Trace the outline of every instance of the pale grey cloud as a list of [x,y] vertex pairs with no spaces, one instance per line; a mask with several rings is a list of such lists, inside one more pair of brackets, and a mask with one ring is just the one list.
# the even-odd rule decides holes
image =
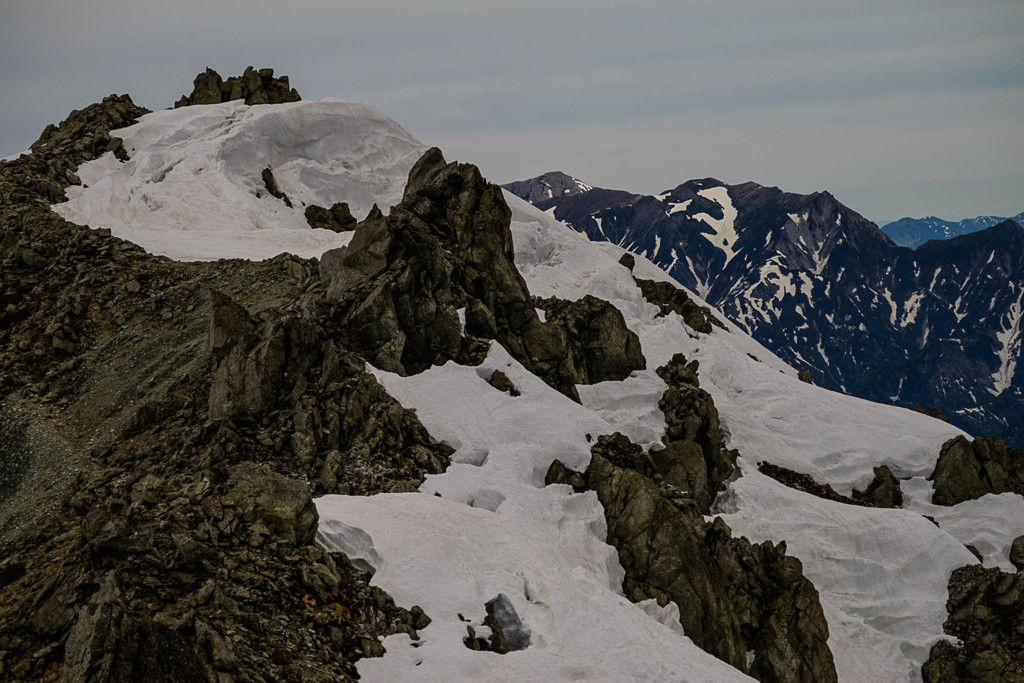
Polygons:
[[207,65],[228,76],[253,63],[287,73],[305,98],[332,96],[375,103],[424,141],[441,145],[450,156],[479,163],[494,180],[504,181],[561,168],[599,185],[654,192],[692,177],[713,175],[729,181],[753,180],[801,192],[825,188],[867,216],[878,219],[933,213],[955,218],[979,214],[1015,214],[1024,208],[1024,10],[1019,0],[935,0],[832,2],[793,0],[645,1],[527,0],[514,3],[473,0],[330,2],[326,0],[197,2],[7,0],[0,16],[0,155],[21,151],[49,123],[110,92],[127,92],[150,109],[164,107],[190,88],[193,75]]

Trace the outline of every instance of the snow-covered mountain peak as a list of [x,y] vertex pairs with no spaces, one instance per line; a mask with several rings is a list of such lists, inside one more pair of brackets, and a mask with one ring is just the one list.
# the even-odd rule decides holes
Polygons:
[[525,197],[532,203],[536,204],[546,200],[557,199],[577,195],[595,189],[586,183],[561,171],[550,171],[534,178],[512,183],[506,188],[518,196]]
[[[111,228],[113,234],[137,243],[152,252],[183,260],[205,260],[229,257],[268,258],[285,250],[307,258],[346,243],[350,235],[309,227],[303,208],[312,204],[328,207],[346,201],[357,220],[366,216],[375,203],[384,210],[400,201],[408,173],[425,146],[373,105],[328,100],[247,106],[242,100],[153,112],[114,134],[122,138],[129,160],[122,163],[111,153],[81,167],[78,173],[83,185],[68,188],[69,201],[54,208],[60,215],[75,222]],[[291,206],[269,193],[261,174],[268,167]]]

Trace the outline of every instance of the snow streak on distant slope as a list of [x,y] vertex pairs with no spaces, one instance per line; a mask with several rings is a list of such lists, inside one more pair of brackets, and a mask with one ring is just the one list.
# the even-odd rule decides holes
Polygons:
[[[354,216],[362,219],[377,202],[383,211],[400,200],[408,171],[425,147],[391,119],[372,106],[331,100],[248,106],[240,100],[217,105],[192,106],[149,113],[132,126],[111,133],[122,138],[130,161],[120,162],[110,153],[81,167],[78,172],[84,186],[68,188],[69,201],[53,208],[72,222],[108,228],[116,235],[139,244],[149,251],[185,261],[237,257],[263,259],[286,251],[305,257],[318,256],[325,250],[346,244],[351,234],[311,229],[304,218],[304,207],[312,203],[327,207],[336,202],[347,201]],[[261,175],[267,167],[294,207],[268,194]]]
[[989,391],[997,396],[1001,394],[1011,385],[1021,351],[1022,341],[1024,313],[1022,309],[1022,301],[1024,301],[1024,289],[1022,289],[1015,302],[1011,306],[1007,315],[1008,321],[1006,326],[996,335],[1001,348],[998,355],[1000,366],[993,375],[993,386]]
[[725,262],[729,262],[735,254],[735,246],[738,236],[735,229],[735,223],[738,213],[733,204],[726,187],[715,187],[697,191],[700,196],[713,200],[723,208],[723,219],[716,219],[705,213],[699,213],[692,216],[696,220],[702,220],[713,229],[712,235],[704,235],[710,242],[725,253]]

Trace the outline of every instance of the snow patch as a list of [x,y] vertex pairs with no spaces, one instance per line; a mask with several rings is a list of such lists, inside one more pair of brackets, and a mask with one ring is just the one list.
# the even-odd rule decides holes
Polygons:
[[694,214],[693,219],[705,222],[712,230],[711,235],[703,234],[706,239],[725,254],[725,262],[728,263],[735,255],[735,246],[738,236],[735,230],[735,219],[739,215],[730,198],[726,187],[720,186],[697,191],[699,195],[715,202],[723,209],[723,219],[716,219],[705,213]]
[[1002,330],[996,333],[997,340],[1001,347],[997,354],[999,362],[999,367],[993,375],[993,386],[988,391],[997,397],[1011,386],[1021,352],[1022,342],[1022,320],[1024,320],[1024,311],[1021,306],[1024,301],[1024,289],[1022,289],[1016,300],[1010,307],[1006,315],[1006,323]]
[[[131,159],[122,163],[109,154],[79,167],[78,174],[85,186],[68,187],[69,201],[52,207],[64,218],[77,223],[109,228],[114,235],[137,243],[148,251],[180,260],[208,260],[220,258],[265,259],[286,251],[304,257],[318,257],[326,250],[347,244],[352,234],[312,229],[305,220],[304,207],[312,203],[327,207],[337,202],[347,202],[354,216],[361,220],[376,203],[385,211],[401,199],[407,174],[425,146],[371,105],[328,100],[249,106],[239,100],[215,105],[203,105],[153,112],[142,117],[133,126],[111,132],[122,139]],[[280,189],[291,199],[292,209],[267,192],[260,174],[269,166]]]

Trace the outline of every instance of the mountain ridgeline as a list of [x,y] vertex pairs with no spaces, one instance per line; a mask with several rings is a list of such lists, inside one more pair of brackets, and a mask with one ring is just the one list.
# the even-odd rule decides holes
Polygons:
[[942,240],[979,231],[1009,220],[1013,221],[1020,225],[1024,225],[1024,212],[1010,218],[991,216],[983,216],[957,221],[950,221],[932,216],[921,218],[902,218],[882,226],[883,232],[899,245],[916,248],[931,240]]
[[[554,173],[504,186],[593,239],[612,242],[650,259],[796,368],[810,371],[815,383],[874,401],[933,408],[972,433],[994,433],[1019,446],[1024,442],[1024,373],[1018,372],[1024,321],[1024,229],[1010,220],[953,239],[927,242],[915,250],[899,246],[873,224],[825,191],[803,196],[752,183],[728,186],[712,178],[692,180],[654,197],[601,188],[547,194]],[[555,188],[588,187],[563,180]]]

